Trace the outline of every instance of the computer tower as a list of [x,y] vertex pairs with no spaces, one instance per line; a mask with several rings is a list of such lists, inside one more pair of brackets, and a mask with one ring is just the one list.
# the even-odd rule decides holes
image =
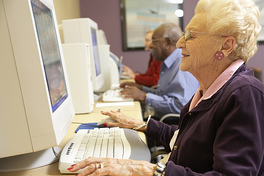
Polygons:
[[77,114],[88,113],[92,112],[92,111],[94,107],[94,102],[93,89],[91,72],[90,51],[89,44],[85,43],[71,43],[67,44],[62,44],[63,51],[66,65],[66,69],[68,76],[70,87],[73,103],[76,115]]

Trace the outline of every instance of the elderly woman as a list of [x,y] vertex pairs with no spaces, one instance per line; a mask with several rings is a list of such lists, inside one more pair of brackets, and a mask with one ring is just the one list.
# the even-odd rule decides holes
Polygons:
[[[154,139],[158,145],[162,145],[171,153],[163,173],[164,175],[187,176],[201,175],[210,176],[264,176],[264,85],[254,77],[252,70],[246,68],[245,63],[257,52],[257,44],[256,39],[261,29],[258,22],[259,12],[254,3],[250,0],[200,0],[195,10],[195,15],[187,26],[182,37],[177,43],[177,47],[182,49],[182,55],[180,69],[189,72],[194,75],[201,85],[191,100],[182,108],[179,126],[163,124],[152,119],[138,130],[145,131],[146,135]],[[91,166],[78,175],[116,175],[120,176],[129,175],[137,176],[141,175],[148,176],[153,175],[157,165],[141,161],[94,158],[89,158],[73,166],[68,170],[75,171],[86,166]],[[145,123],[134,119],[119,112],[101,112],[111,117],[117,121],[116,123],[107,123],[108,126],[118,126],[126,128],[134,128]],[[176,139],[171,149],[169,145],[172,138]],[[179,134],[175,133],[179,128]]]

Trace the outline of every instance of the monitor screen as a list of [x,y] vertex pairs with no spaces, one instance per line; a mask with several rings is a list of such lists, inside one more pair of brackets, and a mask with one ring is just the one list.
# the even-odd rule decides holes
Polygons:
[[93,49],[94,59],[95,63],[96,75],[97,76],[101,74],[101,67],[100,63],[99,50],[97,41],[98,41],[97,39],[96,30],[92,28],[91,29],[92,41]]
[[31,0],[32,9],[35,21],[37,34],[38,36],[44,68],[47,83],[53,112],[59,107],[68,96],[65,81],[63,69],[61,61],[61,58],[58,46],[56,34],[55,27],[52,14],[50,9],[48,8],[38,0]]

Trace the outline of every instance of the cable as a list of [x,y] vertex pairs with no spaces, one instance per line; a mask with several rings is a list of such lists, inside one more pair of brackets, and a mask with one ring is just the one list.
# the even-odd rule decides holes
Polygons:
[[58,157],[58,154],[55,150],[53,146],[52,148],[53,152],[56,157]]

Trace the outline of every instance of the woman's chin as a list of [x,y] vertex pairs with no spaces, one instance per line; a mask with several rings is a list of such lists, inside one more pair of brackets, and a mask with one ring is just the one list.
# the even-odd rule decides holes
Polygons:
[[181,63],[180,66],[180,70],[183,71],[188,71],[189,69],[189,67],[185,64]]

